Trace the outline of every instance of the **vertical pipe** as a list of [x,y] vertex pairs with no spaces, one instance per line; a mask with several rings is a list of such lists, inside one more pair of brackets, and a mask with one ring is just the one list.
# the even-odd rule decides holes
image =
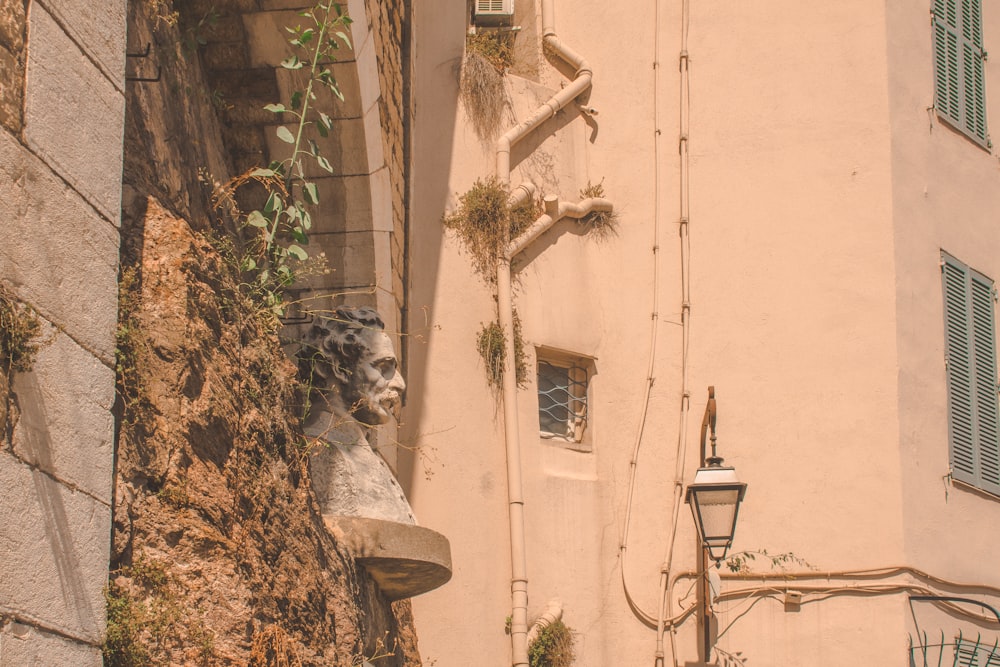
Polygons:
[[[527,632],[527,582],[524,531],[524,514],[517,412],[516,358],[514,340],[510,253],[504,253],[497,267],[498,319],[506,340],[502,391],[504,411],[504,430],[507,455],[508,497],[510,529],[512,606],[511,623],[512,653],[514,667],[528,667]],[[586,91],[591,85],[592,71],[583,58],[561,43],[555,35],[553,0],[541,0],[543,21],[543,40],[564,60],[576,68],[574,80],[539,107],[530,118],[512,128],[497,140],[496,149],[497,177],[504,186],[510,187],[510,159],[511,147]],[[548,208],[559,205],[546,203]]]
[[497,266],[498,312],[500,324],[505,336],[505,354],[502,384],[506,453],[511,562],[511,588],[512,600],[511,633],[513,666],[518,667],[528,666],[527,637],[528,630],[527,613],[527,569],[524,533],[524,504],[522,487],[519,427],[516,399],[516,360],[513,336],[513,315],[510,256],[505,253]]

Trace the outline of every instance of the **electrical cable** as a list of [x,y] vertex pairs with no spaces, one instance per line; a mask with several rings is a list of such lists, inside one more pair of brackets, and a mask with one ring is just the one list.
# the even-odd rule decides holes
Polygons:
[[656,628],[657,618],[641,609],[629,591],[626,574],[627,549],[636,482],[638,460],[649,410],[651,389],[655,381],[654,373],[659,317],[659,232],[661,213],[659,139],[660,135],[657,91],[658,73],[658,20],[660,0],[654,0],[653,124],[653,147],[654,151],[653,188],[654,209],[653,213],[652,278],[652,307],[647,371],[644,386],[640,414],[629,466],[629,477],[622,531],[619,546],[619,562],[622,587],[628,605],[639,620],[649,627]]
[[[661,569],[659,621],[657,631],[657,654],[662,665],[663,645],[663,636],[667,627],[665,619],[672,616],[672,586],[669,574],[673,566],[687,448],[687,422],[690,404],[688,381],[690,342],[691,275],[690,256],[691,249],[689,232],[690,216],[690,166],[688,146],[690,126],[690,87],[688,45],[690,18],[690,0],[681,0],[681,39],[678,63],[679,69],[679,202],[680,269],[682,306],[682,331],[681,410],[676,458],[672,521],[664,563]],[[678,667],[676,624],[670,623],[670,646],[673,667]]]

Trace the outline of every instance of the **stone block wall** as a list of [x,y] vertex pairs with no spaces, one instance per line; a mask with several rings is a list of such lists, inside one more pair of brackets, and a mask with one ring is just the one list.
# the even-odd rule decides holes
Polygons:
[[[345,4],[354,21],[351,31],[352,46],[343,48],[332,68],[345,99],[341,102],[322,89],[315,103],[333,118],[335,127],[329,138],[318,142],[334,173],[312,169],[322,205],[311,237],[310,254],[325,253],[333,273],[309,278],[303,286],[317,311],[342,303],[377,306],[392,332],[401,331],[404,318],[407,132],[406,109],[408,1],[378,2],[351,0]],[[223,0],[209,4],[203,0],[186,0],[184,13],[194,16],[214,10],[216,17],[202,32],[207,43],[200,48],[209,87],[219,99],[223,134],[235,174],[282,156],[288,146],[275,139],[275,127],[283,120],[261,109],[266,103],[287,102],[293,90],[304,88],[303,73],[282,69],[278,64],[292,53],[283,27],[303,22],[297,12],[312,5],[306,0]]]
[[5,242],[0,245],[0,282],[18,299],[34,308],[42,322],[42,348],[31,370],[13,377],[10,418],[0,451],[0,541],[0,665],[100,665],[105,618],[103,588],[107,580],[112,496],[114,363],[124,110],[125,0],[91,3],[81,0],[0,0],[0,194],[7,209]]
[[378,101],[383,159],[387,172],[392,218],[392,228],[388,240],[388,250],[391,269],[391,280],[385,282],[394,300],[394,314],[401,329],[406,325],[406,272],[407,192],[409,152],[408,92],[409,72],[409,23],[410,1],[382,2],[375,0],[365,0],[367,13],[377,64],[380,95]]

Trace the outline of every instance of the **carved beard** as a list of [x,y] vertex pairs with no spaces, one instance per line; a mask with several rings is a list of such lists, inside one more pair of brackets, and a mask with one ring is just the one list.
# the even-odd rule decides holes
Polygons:
[[352,381],[343,397],[347,409],[353,418],[364,424],[374,426],[386,423],[391,415],[397,410],[401,400],[399,392],[392,388],[388,387],[377,393],[372,387],[365,388],[359,387]]

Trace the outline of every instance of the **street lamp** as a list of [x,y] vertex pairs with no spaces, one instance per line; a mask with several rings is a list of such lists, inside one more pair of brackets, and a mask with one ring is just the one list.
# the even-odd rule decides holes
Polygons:
[[[691,505],[694,519],[702,546],[713,560],[718,564],[724,559],[734,537],[739,507],[748,485],[739,481],[733,467],[723,465],[723,458],[718,456],[716,450],[716,405],[713,387],[709,387],[709,397],[701,428],[701,465],[692,484],[688,486],[685,502]],[[711,456],[706,457],[706,435],[711,429]]]
[[710,557],[718,564],[724,559],[734,537],[739,507],[747,488],[747,484],[738,481],[734,468],[722,465],[723,458],[714,456],[707,459],[707,465],[698,469],[693,483],[687,487],[686,501],[691,507],[697,529],[703,548],[707,550]]
[[[692,483],[688,486],[685,502],[691,505],[692,511],[702,549],[702,556],[699,560],[699,574],[702,582],[700,600],[700,611],[703,634],[702,652],[705,663],[709,661],[711,650],[711,593],[707,573],[709,557],[713,559],[718,567],[732,543],[739,509],[748,485],[739,481],[733,467],[723,465],[723,459],[716,453],[716,406],[714,387],[710,386],[708,399],[701,429],[701,464]],[[711,456],[706,456],[706,437],[710,429],[711,435]]]

